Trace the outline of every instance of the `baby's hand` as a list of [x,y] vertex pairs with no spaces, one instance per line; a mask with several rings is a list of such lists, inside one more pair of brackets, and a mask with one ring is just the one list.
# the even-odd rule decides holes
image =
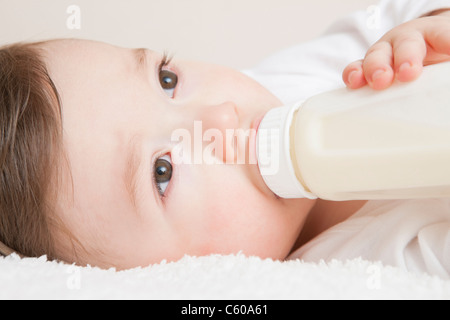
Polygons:
[[402,82],[406,82],[414,80],[420,76],[423,66],[442,62],[446,61],[450,61],[450,11],[445,11],[439,15],[420,18],[403,24],[393,29],[387,33],[376,43],[369,49],[364,59],[353,62],[346,67],[343,73],[343,80],[349,88],[356,89],[364,86],[367,84],[374,89],[379,90],[388,88],[392,83],[396,79]]

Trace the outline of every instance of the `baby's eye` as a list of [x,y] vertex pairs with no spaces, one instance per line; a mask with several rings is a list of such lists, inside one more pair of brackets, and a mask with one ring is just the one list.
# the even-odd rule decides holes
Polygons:
[[169,97],[172,98],[174,97],[174,92],[177,85],[178,79],[177,75],[173,72],[168,70],[160,70],[159,75],[159,80],[162,88]]
[[172,172],[173,168],[172,169],[171,159],[169,155],[164,156],[157,159],[154,165],[154,179],[156,187],[160,195],[163,197],[170,181],[172,176]]

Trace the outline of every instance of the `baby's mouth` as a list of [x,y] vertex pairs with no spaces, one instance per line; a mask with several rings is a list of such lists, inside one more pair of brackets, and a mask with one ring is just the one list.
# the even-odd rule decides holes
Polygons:
[[259,167],[257,155],[257,134],[260,124],[265,116],[266,112],[255,117],[250,126],[250,134],[248,148],[249,159],[253,159],[253,161],[248,163],[252,165],[249,168],[252,174],[252,178],[255,185],[264,195],[270,198],[277,199],[281,199],[275,194],[270,190],[264,181],[260,172]]

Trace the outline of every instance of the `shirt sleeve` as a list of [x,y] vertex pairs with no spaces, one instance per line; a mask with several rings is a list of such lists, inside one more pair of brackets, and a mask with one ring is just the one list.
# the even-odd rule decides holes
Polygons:
[[394,26],[430,13],[437,10],[442,9],[450,8],[450,0],[385,0],[380,3],[380,7],[387,19],[388,20],[394,22]]
[[256,80],[272,92],[285,104],[291,104],[308,98],[321,92],[335,89],[344,86],[342,79],[342,71],[348,63],[363,58],[369,47],[377,41],[387,32],[396,26],[407,21],[417,18],[436,10],[450,7],[450,0],[385,0],[376,5],[371,6],[364,10],[356,12],[338,20],[329,27],[323,35],[314,40],[291,47],[270,57],[254,68],[242,71]]
[[375,5],[369,6],[366,10],[356,12],[342,19],[338,20],[328,28],[325,34],[344,33],[351,34],[355,40],[359,39],[367,48],[376,42],[386,33],[395,27],[410,20],[416,19],[437,10],[450,8],[450,0],[384,0]]

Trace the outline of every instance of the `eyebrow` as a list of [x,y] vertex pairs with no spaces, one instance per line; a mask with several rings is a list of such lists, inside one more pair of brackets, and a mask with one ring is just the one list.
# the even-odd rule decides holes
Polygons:
[[133,50],[134,57],[136,62],[136,65],[138,72],[142,72],[142,71],[146,72],[147,68],[147,49],[143,48],[138,48]]
[[131,202],[133,206],[136,210],[138,209],[137,198],[138,173],[141,169],[142,160],[142,156],[141,149],[137,147],[139,146],[139,141],[138,136],[133,136],[129,141],[126,151],[127,157],[126,155],[125,168],[123,178],[124,183]]

